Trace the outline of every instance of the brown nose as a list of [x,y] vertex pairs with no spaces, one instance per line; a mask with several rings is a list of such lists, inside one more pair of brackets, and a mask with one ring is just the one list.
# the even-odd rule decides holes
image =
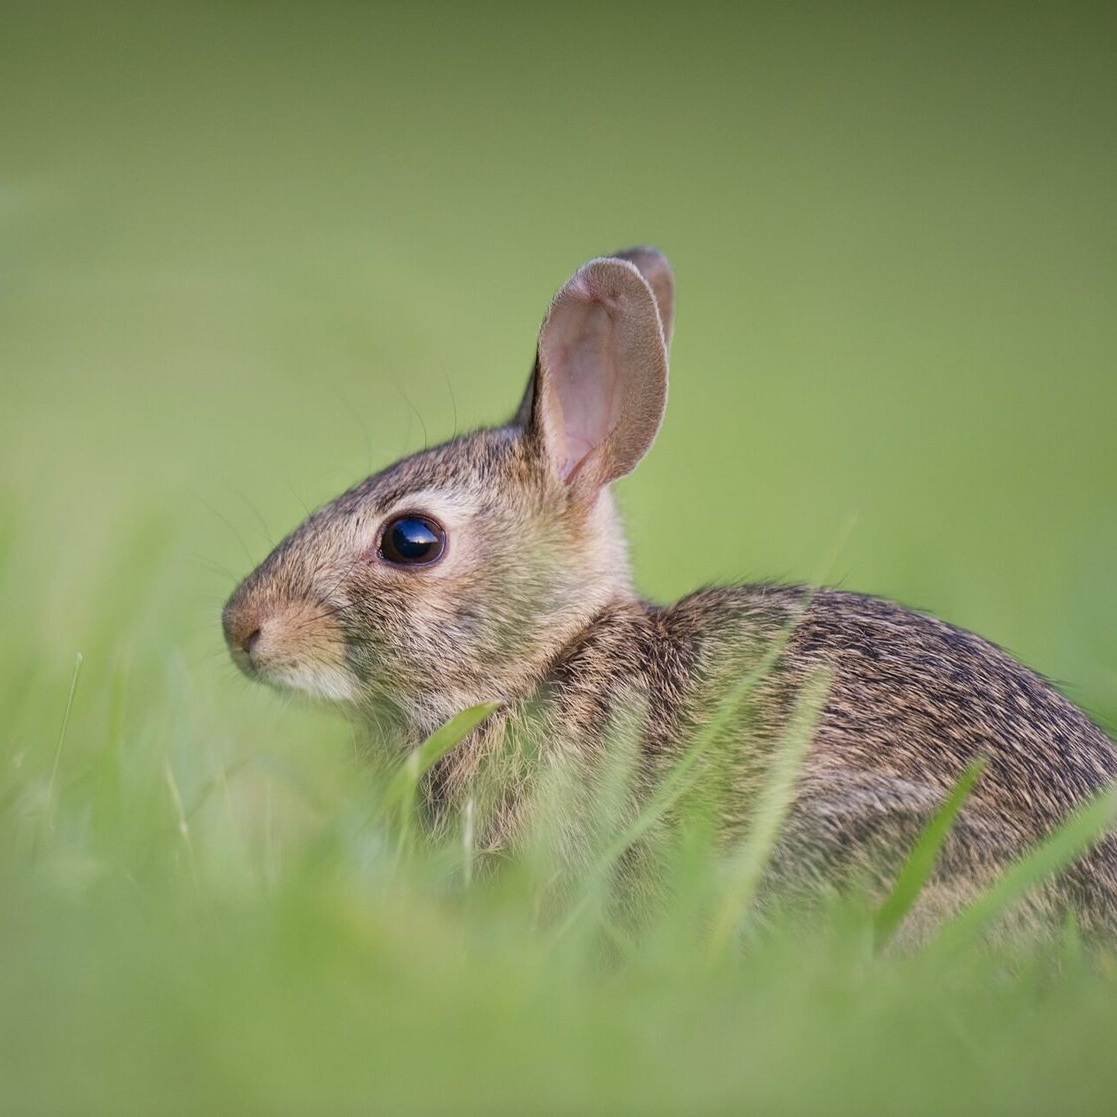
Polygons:
[[252,653],[260,638],[260,621],[257,610],[250,605],[234,597],[225,607],[222,618],[224,632],[227,643],[236,658],[239,652],[251,659]]

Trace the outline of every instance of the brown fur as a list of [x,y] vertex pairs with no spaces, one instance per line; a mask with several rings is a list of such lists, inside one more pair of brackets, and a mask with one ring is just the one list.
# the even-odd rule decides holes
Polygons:
[[[654,250],[641,249],[626,262],[597,261],[568,284],[552,311],[551,363],[539,361],[516,420],[414,455],[360,484],[310,517],[238,589],[225,609],[226,633],[236,661],[252,675],[340,700],[384,739],[411,748],[458,710],[487,700],[502,707],[430,773],[427,790],[435,821],[478,791],[485,768],[505,753],[510,735],[531,743],[506,765],[504,785],[485,815],[484,843],[493,850],[520,840],[550,771],[574,772],[587,809],[620,718],[638,740],[637,777],[629,814],[710,718],[728,686],[755,670],[786,640],[731,725],[729,791],[719,801],[723,831],[730,837],[746,831],[755,792],[807,680],[824,670],[833,680],[817,720],[795,803],[774,859],[773,879],[808,894],[856,874],[885,887],[917,835],[971,760],[983,756],[989,763],[946,847],[917,917],[932,922],[958,907],[1078,806],[1117,779],[1117,753],[1098,727],[1043,680],[977,636],[882,600],[837,591],[766,585],[707,589],[663,609],[644,602],[632,590],[624,542],[606,482],[636,464],[659,425],[656,407],[617,406],[615,392],[637,393],[649,346],[663,345],[663,382],[649,388],[653,400],[663,395],[672,308],[670,270]],[[1117,930],[1117,845],[1111,835],[1031,902],[1036,915],[1053,920],[1072,907],[1091,931]],[[618,366],[602,372],[617,420],[581,463],[563,456],[585,431],[571,431],[578,381],[563,382],[562,357],[578,330],[593,330],[594,345]],[[377,557],[379,531],[392,514],[405,510],[431,513],[449,530],[446,557],[428,569],[396,568]],[[572,811],[555,828],[571,866],[587,853],[587,819]],[[589,307],[595,318],[578,318],[577,306]]]

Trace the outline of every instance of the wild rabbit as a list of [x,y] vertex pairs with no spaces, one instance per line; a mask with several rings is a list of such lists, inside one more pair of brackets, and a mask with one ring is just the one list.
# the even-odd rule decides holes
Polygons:
[[[641,785],[648,787],[677,759],[734,681],[755,674],[745,713],[731,723],[732,788],[719,807],[729,836],[743,831],[766,758],[785,733],[804,686],[824,672],[828,686],[811,725],[810,748],[771,874],[794,889],[826,887],[849,871],[876,874],[882,885],[970,762],[985,757],[987,766],[945,847],[921,907],[924,921],[949,912],[1117,776],[1117,752],[1096,725],[1042,679],[975,635],[882,600],[844,592],[762,584],[703,590],[664,608],[635,595],[610,483],[632,471],[652,444],[664,414],[675,283],[667,260],[653,248],[638,248],[586,263],[557,294],[544,321],[526,394],[513,420],[421,452],[362,482],[310,516],[236,589],[222,616],[232,658],[251,677],[333,700],[413,746],[458,711],[491,700],[501,707],[430,772],[426,790],[435,817],[469,795],[484,762],[511,729],[531,729],[542,766],[563,758],[592,783],[619,711],[635,711]],[[1117,842],[1109,835],[1031,902],[1040,918],[1057,918],[1070,908],[1091,932],[1117,928]],[[492,847],[516,841],[530,797],[512,788],[492,816],[486,840]],[[569,845],[576,859],[579,824],[570,824]]]

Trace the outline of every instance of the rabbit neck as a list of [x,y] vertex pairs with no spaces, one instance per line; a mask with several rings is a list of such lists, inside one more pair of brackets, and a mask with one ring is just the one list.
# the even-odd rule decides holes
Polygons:
[[[427,790],[428,802],[437,813],[461,803],[485,783],[485,771],[499,765],[507,780],[500,793],[505,806],[497,829],[506,841],[542,768],[551,759],[563,753],[588,769],[602,756],[612,733],[630,732],[630,743],[643,749],[649,736],[658,736],[659,723],[671,716],[662,698],[672,685],[663,674],[660,653],[669,637],[662,627],[662,611],[624,591],[600,606],[547,663],[535,669],[531,679],[480,727],[432,771]],[[667,654],[676,685],[681,684],[686,668],[685,658]]]

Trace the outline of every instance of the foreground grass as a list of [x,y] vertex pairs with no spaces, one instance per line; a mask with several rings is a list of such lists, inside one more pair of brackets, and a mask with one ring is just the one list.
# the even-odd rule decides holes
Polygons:
[[[676,899],[637,936],[617,933],[590,881],[565,923],[541,912],[552,869],[537,861],[510,864],[494,875],[470,875],[459,840],[431,848],[406,824],[417,765],[386,779],[358,761],[336,724],[278,708],[273,696],[245,693],[226,730],[216,730],[207,709],[228,700],[201,675],[149,645],[123,655],[111,640],[88,649],[78,669],[33,678],[8,661],[2,707],[8,714],[0,792],[0,1108],[7,1112],[639,1111],[1111,1112],[1117,1096],[1112,1040],[1117,1028],[1117,968],[1081,949],[1071,929],[1043,954],[992,953],[955,933],[953,947],[897,957],[874,950],[874,937],[893,927],[910,895],[881,913],[851,901],[819,914],[810,926],[776,923],[718,950],[718,916],[742,900],[742,878],[710,860],[701,841],[681,844],[665,865]],[[901,890],[918,888],[918,854]]]

